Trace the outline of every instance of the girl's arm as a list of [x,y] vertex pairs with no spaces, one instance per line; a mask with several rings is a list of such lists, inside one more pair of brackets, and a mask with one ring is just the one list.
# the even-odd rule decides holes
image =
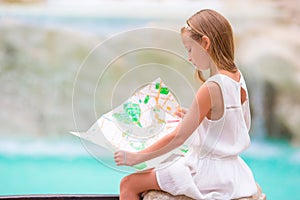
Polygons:
[[162,155],[176,148],[183,144],[186,140],[194,131],[198,127],[200,123],[210,110],[211,108],[211,97],[209,91],[209,87],[205,84],[203,84],[198,91],[193,101],[193,102],[188,111],[185,115],[182,121],[174,131],[167,135],[162,138],[147,148],[141,151],[135,153],[133,152],[127,152],[121,151],[115,152],[115,162],[119,165],[127,165],[131,166],[154,158]]

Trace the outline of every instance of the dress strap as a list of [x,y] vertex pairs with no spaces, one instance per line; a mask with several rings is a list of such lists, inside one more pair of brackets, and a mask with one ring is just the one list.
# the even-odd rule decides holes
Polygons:
[[236,81],[228,76],[227,76],[223,74],[216,74],[208,78],[206,82],[214,82],[218,84],[221,90],[223,97],[223,101],[227,109],[237,108],[241,107],[241,102],[240,98],[241,94],[241,87],[246,93],[246,97],[248,100],[248,93],[245,81],[243,76],[241,72],[240,75],[240,80]]
[[218,74],[214,75],[208,78],[205,83],[214,82],[220,87],[222,95],[224,106],[224,111],[227,106],[227,104],[228,104],[226,99],[227,99],[226,95],[227,93],[225,87],[225,83],[224,76],[223,78],[221,74]]
[[216,82],[219,86],[221,89],[221,91],[224,95],[225,90],[224,89],[224,80],[221,74],[218,74],[214,75],[208,78],[205,83],[212,82]]
[[222,85],[223,80],[221,74],[217,74],[215,75],[214,75],[208,78],[205,82],[206,83],[211,82],[215,82],[219,84],[221,88],[223,84]]
[[241,86],[246,92],[247,100],[248,98],[248,92],[245,80],[243,75],[239,69],[240,77],[240,81],[239,81]]

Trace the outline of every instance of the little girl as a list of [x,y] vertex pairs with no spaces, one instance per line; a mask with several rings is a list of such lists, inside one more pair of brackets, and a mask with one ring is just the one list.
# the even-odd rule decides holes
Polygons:
[[[114,157],[117,165],[126,165],[131,166],[151,159],[166,153],[183,144],[193,134],[188,154],[163,168],[154,168],[141,173],[136,173],[126,176],[120,183],[120,200],[132,200],[139,199],[141,193],[148,190],[162,190],[175,195],[185,195],[194,199],[220,199],[225,200],[251,196],[256,193],[257,189],[251,170],[238,155],[250,146],[250,139],[248,134],[250,126],[250,117],[248,93],[244,79],[234,62],[234,46],[232,29],[228,21],[216,11],[206,9],[198,12],[188,19],[186,26],[181,29],[182,41],[189,54],[189,60],[196,68],[197,75],[204,83],[197,92],[188,112],[180,114],[184,115],[181,123],[175,130],[147,148],[137,153],[120,151],[116,152]],[[200,71],[210,69],[210,76],[206,81]]]

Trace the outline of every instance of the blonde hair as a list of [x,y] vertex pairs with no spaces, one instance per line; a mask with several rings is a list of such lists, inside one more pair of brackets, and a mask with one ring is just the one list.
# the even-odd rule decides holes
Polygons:
[[[196,41],[200,41],[205,34],[210,40],[210,46],[208,52],[212,59],[215,63],[219,69],[221,69],[232,72],[236,72],[237,68],[234,62],[234,45],[233,34],[231,26],[227,19],[216,11],[208,9],[204,9],[196,13],[187,20],[187,26],[182,28],[181,31],[182,34],[188,32],[189,36]],[[196,74],[199,79],[204,82],[205,79],[201,71],[196,70]]]

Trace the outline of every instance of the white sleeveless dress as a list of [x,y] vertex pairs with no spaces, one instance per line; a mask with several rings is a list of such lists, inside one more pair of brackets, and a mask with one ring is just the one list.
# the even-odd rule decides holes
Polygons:
[[[239,83],[225,75],[218,74],[209,78],[206,82],[212,81],[216,83],[220,86],[223,98],[224,106],[224,112],[222,117],[217,120],[210,120],[205,117],[191,137],[192,137],[189,151],[186,156],[175,161],[171,164],[163,168],[156,168],[156,175],[158,183],[161,189],[174,195],[178,195],[182,194],[190,197],[194,199],[205,200],[226,200],[250,196],[257,192],[257,187],[252,172],[243,160],[238,155],[250,146],[249,132],[250,124],[250,113],[247,88],[242,73]],[[247,99],[242,105],[240,100],[241,94],[241,87],[246,91]]]

